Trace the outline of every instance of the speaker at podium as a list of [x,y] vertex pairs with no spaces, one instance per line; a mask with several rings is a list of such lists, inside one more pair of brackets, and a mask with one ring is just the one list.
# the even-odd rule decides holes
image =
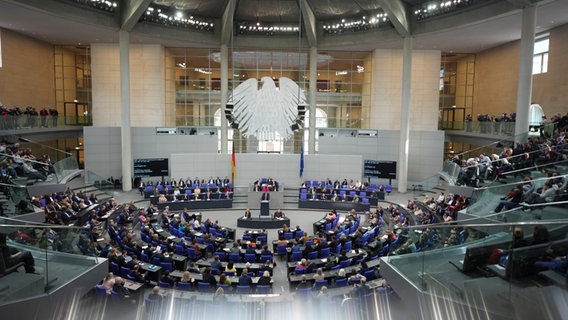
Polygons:
[[266,216],[270,216],[270,204],[269,206],[270,198],[270,193],[268,192],[263,192],[261,197],[260,206],[260,215],[261,217]]
[[270,210],[269,201],[265,200],[260,202],[260,216],[270,216]]

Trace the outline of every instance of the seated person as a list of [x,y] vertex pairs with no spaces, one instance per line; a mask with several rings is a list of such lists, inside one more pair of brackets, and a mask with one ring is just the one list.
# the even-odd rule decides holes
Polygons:
[[518,206],[522,199],[522,194],[523,196],[522,189],[522,184],[517,184],[514,189],[507,194],[507,196],[503,197],[494,211],[496,213],[500,212],[503,208],[506,208],[511,209]]
[[244,218],[246,219],[250,219],[251,217],[251,213],[250,208],[247,208],[245,211]]
[[241,275],[239,278],[238,286],[248,286],[252,285],[252,280],[250,276],[248,274],[248,270],[247,268],[243,268]]
[[285,215],[284,214],[281,209],[278,209],[274,214],[274,218],[277,219],[283,219]]
[[151,293],[148,295],[148,299],[151,300],[157,301],[161,303],[163,299],[162,295],[160,293],[160,289],[158,286],[154,286]]
[[25,267],[26,273],[35,273],[35,263],[34,259],[32,255],[29,251],[20,251],[7,245],[7,237],[5,233],[0,233],[0,248],[5,265],[6,268],[9,268],[22,262],[23,262]]
[[552,270],[557,272],[563,275],[567,275],[568,263],[568,253],[561,256],[557,256],[550,260],[540,260],[535,262],[534,265],[537,271]]

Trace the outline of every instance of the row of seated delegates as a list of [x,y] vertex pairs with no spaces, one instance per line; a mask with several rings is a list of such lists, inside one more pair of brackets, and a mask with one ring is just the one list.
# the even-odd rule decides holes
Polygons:
[[139,185],[138,184],[139,191],[141,187],[143,191],[144,187],[150,186],[156,187],[159,185],[163,187],[167,187],[170,189],[179,188],[181,189],[192,188],[196,186],[208,185],[213,186],[222,187],[226,186],[230,184],[230,180],[227,176],[222,179],[220,177],[214,178],[212,176],[208,179],[201,179],[197,177],[193,180],[188,177],[187,179],[180,178],[179,180],[173,179],[170,180],[164,179],[154,182],[150,179],[145,182],[141,179]]
[[0,146],[0,168],[2,168],[2,174],[13,178],[26,177],[30,179],[42,180],[45,181],[48,175],[55,173],[49,156],[45,154],[40,156],[35,156],[32,152],[32,148],[22,148],[19,143],[17,143],[10,145],[3,143]]
[[[213,221],[209,218],[202,222],[202,216],[200,212],[190,213],[186,207],[180,213],[170,212],[169,207],[167,206],[156,219],[158,224],[165,230],[172,230],[174,229],[186,236],[194,237],[195,232],[200,232],[205,231],[205,234],[209,233],[211,229],[217,230],[215,232],[221,234],[223,238],[227,238],[228,232],[224,227],[219,224],[218,220]],[[143,226],[148,226],[148,222],[152,221],[153,211],[153,206],[149,206],[149,207],[145,214],[139,214],[139,220]]]
[[271,177],[267,177],[269,178],[260,178],[257,180],[253,182],[253,191],[257,192],[261,192],[278,191],[280,186],[278,182]]
[[227,187],[233,187],[228,177],[221,179],[218,177],[215,179],[211,178],[207,180],[205,179],[200,179],[196,177],[193,181],[189,178],[184,181],[181,177],[177,182],[174,178],[170,181],[163,179],[156,182],[149,180],[145,182],[141,179],[138,185],[138,191],[142,194],[146,191],[153,191],[157,194],[160,193],[173,194],[175,190],[179,190],[184,193],[188,190],[193,190],[197,187],[204,189],[207,187],[214,189],[223,190]]
[[[324,189],[324,188],[331,189],[337,189],[360,190],[367,190],[370,186],[369,181],[363,182],[358,178],[354,183],[353,179],[348,180],[344,178],[342,182],[338,180],[333,181],[328,178],[324,181],[308,180],[304,180],[301,185],[301,188],[305,188]],[[384,191],[381,188],[380,191]]]
[[546,180],[539,189],[529,176],[525,177],[522,182],[523,185],[522,190],[522,204],[540,204],[568,200],[565,195],[568,188],[568,177],[560,175],[557,171],[548,170],[546,174]]
[[129,290],[125,286],[125,281],[122,277],[114,275],[114,272],[109,272],[101,281],[98,286],[105,290],[107,295],[116,295],[122,298],[129,298],[131,294]]
[[431,210],[430,212],[424,212],[420,206],[409,200],[407,207],[408,209],[413,211],[414,219],[417,223],[424,224],[434,223],[436,221],[436,217],[440,217],[440,221],[449,222],[456,221],[458,212],[463,209],[467,208],[471,200],[470,198],[457,194],[448,193],[447,195],[442,192],[436,197],[430,197],[427,194],[422,202],[425,206]]
[[[309,189],[302,189],[300,196],[300,199],[309,200],[337,201],[346,202],[355,202],[353,203],[366,202],[362,199],[374,198],[378,198],[377,190],[372,190],[369,192],[362,195],[354,190],[349,193],[345,190],[335,191],[332,192],[331,190],[325,188],[318,192],[315,189],[311,188]],[[302,196],[302,192],[306,194],[306,196]]]
[[208,185],[204,188],[197,186],[193,189],[186,189],[183,191],[176,187],[172,192],[166,188],[161,191],[157,188],[153,194],[158,196],[158,202],[162,203],[166,202],[183,201],[211,200],[222,199],[231,199],[233,196],[233,191],[230,186],[218,187],[211,187]]
[[[46,194],[40,197],[32,197],[31,202],[36,206],[43,209],[45,213],[45,223],[53,224],[66,225],[73,223],[77,218],[77,214],[82,210],[99,203],[97,198],[93,193],[89,196],[85,193],[81,191],[76,193],[67,188],[64,192],[60,192],[51,194]],[[107,205],[112,208],[117,203],[112,199],[107,201]],[[100,206],[99,209],[106,209]]]

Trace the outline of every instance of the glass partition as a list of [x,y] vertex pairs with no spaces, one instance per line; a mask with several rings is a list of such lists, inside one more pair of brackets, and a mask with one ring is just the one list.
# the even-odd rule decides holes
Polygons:
[[[481,218],[462,221],[458,224],[440,224],[425,226],[412,226],[398,232],[397,243],[388,250],[386,261],[402,277],[420,291],[435,294],[443,291],[468,293],[468,285],[477,282],[483,287],[486,277],[496,277],[492,281],[503,279],[502,287],[507,292],[515,290],[519,282],[546,270],[539,261],[550,261],[558,257],[565,256],[568,249],[568,240],[565,235],[568,228],[568,220],[556,215],[557,219],[539,221],[534,218],[535,213],[518,209],[506,211],[507,222],[494,223],[489,220]],[[548,218],[552,218],[559,207],[550,206],[539,210]],[[560,278],[565,280],[566,270],[565,269],[551,270],[560,272]],[[491,290],[492,285],[480,290]]]
[[0,266],[0,288],[3,288],[3,293],[0,297],[0,304],[7,303],[14,300],[46,294],[55,290],[69,282],[97,264],[95,243],[97,228],[92,231],[84,228],[75,227],[43,225],[28,223],[7,218],[0,218],[0,245],[6,245],[13,256],[8,261],[2,256]]

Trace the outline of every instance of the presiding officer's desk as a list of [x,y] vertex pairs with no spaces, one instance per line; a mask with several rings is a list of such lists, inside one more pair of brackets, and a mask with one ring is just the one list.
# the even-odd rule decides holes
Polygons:
[[284,224],[290,225],[290,219],[286,217],[279,219],[272,219],[271,217],[261,218],[255,218],[253,217],[246,219],[244,217],[240,217],[237,221],[237,226],[241,228],[256,229],[275,229],[282,228]]

